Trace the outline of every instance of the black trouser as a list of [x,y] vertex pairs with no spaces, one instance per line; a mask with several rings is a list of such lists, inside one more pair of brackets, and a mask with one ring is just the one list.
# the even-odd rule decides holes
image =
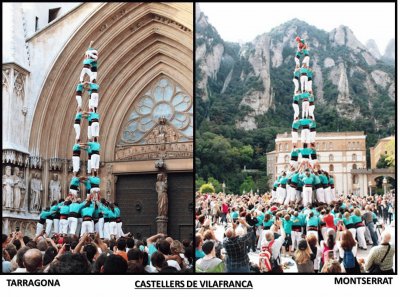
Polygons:
[[248,232],[251,232],[251,236],[248,243],[247,248],[247,252],[250,252],[250,248],[253,252],[256,252],[256,233],[254,227],[251,227],[251,231]]

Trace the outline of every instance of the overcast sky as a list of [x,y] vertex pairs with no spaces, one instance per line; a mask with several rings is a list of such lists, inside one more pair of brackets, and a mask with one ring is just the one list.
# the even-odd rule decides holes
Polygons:
[[258,35],[269,31],[273,28],[293,18],[297,18],[328,32],[340,25],[348,26],[354,33],[357,39],[365,44],[368,39],[374,39],[382,55],[389,40],[395,37],[395,3],[200,3],[200,8],[208,17],[209,22],[214,26],[225,41],[238,42],[246,42],[251,41]]

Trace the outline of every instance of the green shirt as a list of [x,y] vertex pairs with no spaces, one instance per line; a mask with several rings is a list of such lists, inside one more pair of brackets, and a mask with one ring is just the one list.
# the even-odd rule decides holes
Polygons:
[[300,120],[295,120],[297,121],[293,121],[292,125],[292,129],[294,129],[298,130],[300,127],[300,122],[301,124]]
[[77,84],[76,91],[83,91],[84,87],[83,89],[83,85],[84,84],[81,83]]
[[300,74],[303,75],[308,75],[308,68],[302,67],[300,69]]
[[318,175],[314,175],[314,184],[317,185],[321,184],[321,181],[319,176]]
[[70,186],[75,186],[79,187],[80,183],[80,179],[77,177],[72,177],[70,184]]
[[76,112],[75,119],[75,120],[79,120],[79,122],[82,118],[82,114],[83,113],[79,112],[77,114]]
[[[86,216],[93,217],[93,215],[95,210],[94,203],[92,202],[89,207],[87,207],[83,206],[81,210],[81,215],[82,217]],[[85,204],[86,206],[86,203]]]
[[299,102],[300,98],[301,100],[301,95],[303,94],[297,94],[293,95],[293,102]]
[[351,217],[353,223],[356,224],[362,222],[362,218],[360,216],[354,215],[349,216]]
[[309,129],[310,123],[311,125],[312,120],[308,118],[303,118],[305,119],[300,119],[299,121],[303,129],[306,128],[304,129]]
[[283,227],[285,231],[286,234],[291,234],[293,223],[291,220],[288,220],[284,219],[283,222]]
[[302,180],[306,185],[309,184],[313,185],[314,181],[313,174],[308,175],[310,176],[305,175],[302,179]]
[[309,218],[305,221],[307,221],[307,227],[311,226],[316,227],[318,227],[320,222],[319,218],[315,216],[312,216],[314,217]]
[[307,99],[308,101],[310,94],[307,92],[302,93],[300,95],[300,99],[305,100],[303,99]]
[[288,179],[287,176],[283,176],[280,181],[281,186],[283,184],[287,184]]
[[90,112],[88,118],[87,118],[89,122],[90,122],[95,119],[99,120],[99,114],[95,112]]
[[91,184],[100,185],[100,181],[101,181],[99,177],[95,176],[89,176],[89,181]]
[[92,151],[100,151],[100,144],[97,142],[88,142],[88,144]]
[[290,156],[295,158],[298,157],[299,153],[298,149],[294,149],[293,151],[292,149]]
[[334,185],[334,180],[331,176],[329,179],[329,183],[330,185]]
[[70,212],[79,213],[82,208],[83,208],[86,203],[86,201],[85,201],[81,203],[75,202],[71,203],[70,206]]
[[293,76],[296,78],[299,78],[300,76],[300,69],[296,70],[293,72]]
[[80,151],[80,145],[78,144],[74,144],[73,147],[73,151],[76,151],[74,152]]
[[315,100],[314,95],[312,94],[310,94],[308,99],[310,103],[313,103]]
[[328,179],[324,174],[320,174],[319,176],[321,180],[321,182],[323,185],[327,185],[328,183]]
[[[292,215],[291,218],[292,224],[293,222],[292,226],[302,226],[302,219],[297,216],[297,217]],[[286,230],[285,231],[286,233]]]
[[50,217],[51,217],[52,213],[51,211],[45,211],[45,210],[40,213],[40,218],[42,219],[46,219]]
[[69,205],[62,205],[60,208],[60,214],[63,215],[68,215],[70,211]]
[[316,128],[316,121],[312,120],[311,121],[310,126],[309,124],[310,130],[312,128]]
[[298,184],[299,178],[299,174],[300,173],[296,172],[291,176],[291,182],[297,184]]
[[307,156],[311,155],[312,151],[310,148],[304,148],[300,149],[300,151],[302,156]]

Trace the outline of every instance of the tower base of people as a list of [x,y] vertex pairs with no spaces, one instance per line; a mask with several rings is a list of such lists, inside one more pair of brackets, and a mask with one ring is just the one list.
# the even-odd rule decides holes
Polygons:
[[163,216],[158,216],[157,218],[156,216],[157,228],[157,233],[160,233],[167,234],[168,218],[169,217]]

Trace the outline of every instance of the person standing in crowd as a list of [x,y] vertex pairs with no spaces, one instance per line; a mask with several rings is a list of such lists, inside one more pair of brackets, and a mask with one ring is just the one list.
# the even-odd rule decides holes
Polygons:
[[395,254],[395,250],[394,246],[390,243],[391,239],[391,235],[389,231],[385,230],[381,235],[381,242],[379,246],[372,247],[365,262],[364,268],[367,272],[372,273],[386,274],[390,274],[394,273],[393,266],[393,259]]
[[249,228],[251,227],[241,218],[238,218],[237,221],[233,222],[231,227],[226,230],[225,234],[226,238],[224,238],[223,243],[223,247],[225,248],[227,255],[227,272],[250,272],[250,268],[249,259],[247,252],[246,245],[248,240],[250,240],[251,234],[250,232],[246,232],[246,234],[242,236],[239,236],[235,233],[239,223]]
[[210,240],[206,240],[202,245],[202,249],[205,254],[205,256],[196,261],[196,272],[215,273],[220,273],[225,272],[225,264],[220,258],[216,257],[216,253],[214,241]]
[[347,273],[354,274],[361,273],[359,264],[357,260],[357,249],[358,245],[354,238],[353,238],[352,234],[348,229],[342,233],[342,238],[340,242],[338,247],[339,251],[339,258],[343,265]]
[[352,221],[356,230],[357,240],[360,245],[360,248],[366,250],[367,250],[367,246],[365,236],[365,225],[361,216],[361,212],[360,209],[357,208],[353,210]]
[[314,273],[314,262],[313,262],[316,257],[316,256],[312,251],[307,242],[305,239],[301,239],[299,242],[294,258],[297,266],[297,269],[299,273]]
[[365,208],[365,211],[363,215],[362,214],[362,218],[365,223],[365,225],[369,231],[370,236],[372,240],[373,246],[377,246],[378,244],[378,234],[377,236],[374,220],[374,214],[371,210],[371,208],[368,204]]

